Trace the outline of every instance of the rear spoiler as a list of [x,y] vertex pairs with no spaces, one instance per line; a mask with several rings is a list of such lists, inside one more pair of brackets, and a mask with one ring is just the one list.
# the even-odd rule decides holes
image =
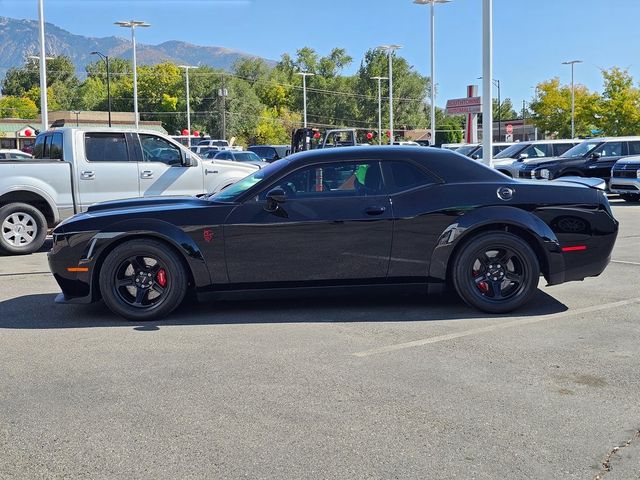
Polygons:
[[583,185],[590,188],[606,191],[607,187],[607,184],[605,180],[598,178],[582,177],[574,176],[576,177],[569,176],[565,177],[561,177],[552,181],[558,182],[578,184]]

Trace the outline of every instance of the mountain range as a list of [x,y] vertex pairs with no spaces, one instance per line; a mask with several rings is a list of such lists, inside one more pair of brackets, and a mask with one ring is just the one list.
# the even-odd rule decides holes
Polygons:
[[[177,40],[173,40],[156,45],[137,43],[137,59],[139,64],[154,64],[169,60],[178,64],[203,65],[229,70],[239,58],[260,58],[254,55],[221,47],[209,46],[199,46]],[[83,71],[86,64],[95,61],[97,57],[90,54],[94,50],[113,57],[132,58],[131,42],[124,38],[114,36],[99,38],[73,34],[50,23],[45,23],[46,53],[51,56],[62,55],[70,57],[79,71]],[[25,62],[25,56],[39,54],[39,35],[38,22],[33,20],[14,19],[0,16],[0,78],[3,78],[9,68],[22,66]],[[270,65],[276,64],[273,60],[262,59]]]

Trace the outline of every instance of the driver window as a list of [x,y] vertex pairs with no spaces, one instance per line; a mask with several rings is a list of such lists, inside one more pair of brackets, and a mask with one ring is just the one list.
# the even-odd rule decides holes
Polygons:
[[313,198],[378,195],[383,193],[383,182],[379,162],[354,162],[319,164],[304,168],[294,172],[270,187],[260,195],[261,200],[266,198],[266,194],[273,188],[281,188],[285,193],[287,197],[296,198]]
[[182,158],[180,149],[175,145],[160,137],[154,135],[144,134],[140,134],[140,138],[143,154],[143,161],[148,162],[158,162],[166,164],[170,166],[178,165],[178,166],[182,164]]
[[593,153],[599,153],[601,157],[605,157],[622,156],[622,142],[606,142],[594,151]]

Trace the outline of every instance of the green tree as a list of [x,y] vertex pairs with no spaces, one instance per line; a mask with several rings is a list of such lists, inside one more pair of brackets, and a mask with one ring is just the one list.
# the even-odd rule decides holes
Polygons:
[[[39,64],[37,60],[29,59],[23,67],[9,69],[2,84],[2,91],[3,95],[22,96],[34,88],[39,86]],[[51,87],[57,84],[63,84],[67,89],[74,90],[79,84],[75,71],[75,67],[70,58],[65,56],[58,56],[46,61],[47,71],[47,86]]]
[[7,96],[0,98],[0,118],[11,118],[32,119],[37,117],[39,112],[38,108],[32,99],[24,97]]
[[[537,96],[530,104],[534,124],[544,132],[555,135],[561,138],[569,138],[571,134],[571,87],[560,85],[558,77],[551,80],[539,83],[537,87]],[[596,93],[591,92],[585,87],[581,85],[575,85],[575,128],[576,136],[589,136],[595,125],[600,96]]]
[[628,71],[617,68],[613,68],[602,72],[604,79],[604,88],[602,97],[597,109],[598,123],[605,134],[612,136],[635,135],[640,134],[640,90],[633,86],[633,80]]

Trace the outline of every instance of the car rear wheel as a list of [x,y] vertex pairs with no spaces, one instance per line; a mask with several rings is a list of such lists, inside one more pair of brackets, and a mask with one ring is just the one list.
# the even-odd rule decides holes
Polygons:
[[636,202],[640,202],[640,194],[621,194],[621,198],[626,201],[635,203]]
[[130,320],[139,321],[157,320],[171,313],[184,299],[188,284],[187,274],[179,256],[170,247],[159,241],[145,239],[129,241],[120,245],[107,255],[99,274],[99,286],[102,297],[111,311]]
[[30,205],[22,203],[12,203],[0,208],[0,252],[11,255],[29,254],[37,251],[41,248],[45,241],[47,232],[47,222],[43,214],[36,208]]
[[512,311],[526,304],[536,292],[540,274],[540,269],[537,257],[529,245],[522,239],[512,234],[500,232],[487,232],[476,237],[463,245],[454,260],[452,271],[453,284],[460,297],[471,306],[489,313],[504,313]]

